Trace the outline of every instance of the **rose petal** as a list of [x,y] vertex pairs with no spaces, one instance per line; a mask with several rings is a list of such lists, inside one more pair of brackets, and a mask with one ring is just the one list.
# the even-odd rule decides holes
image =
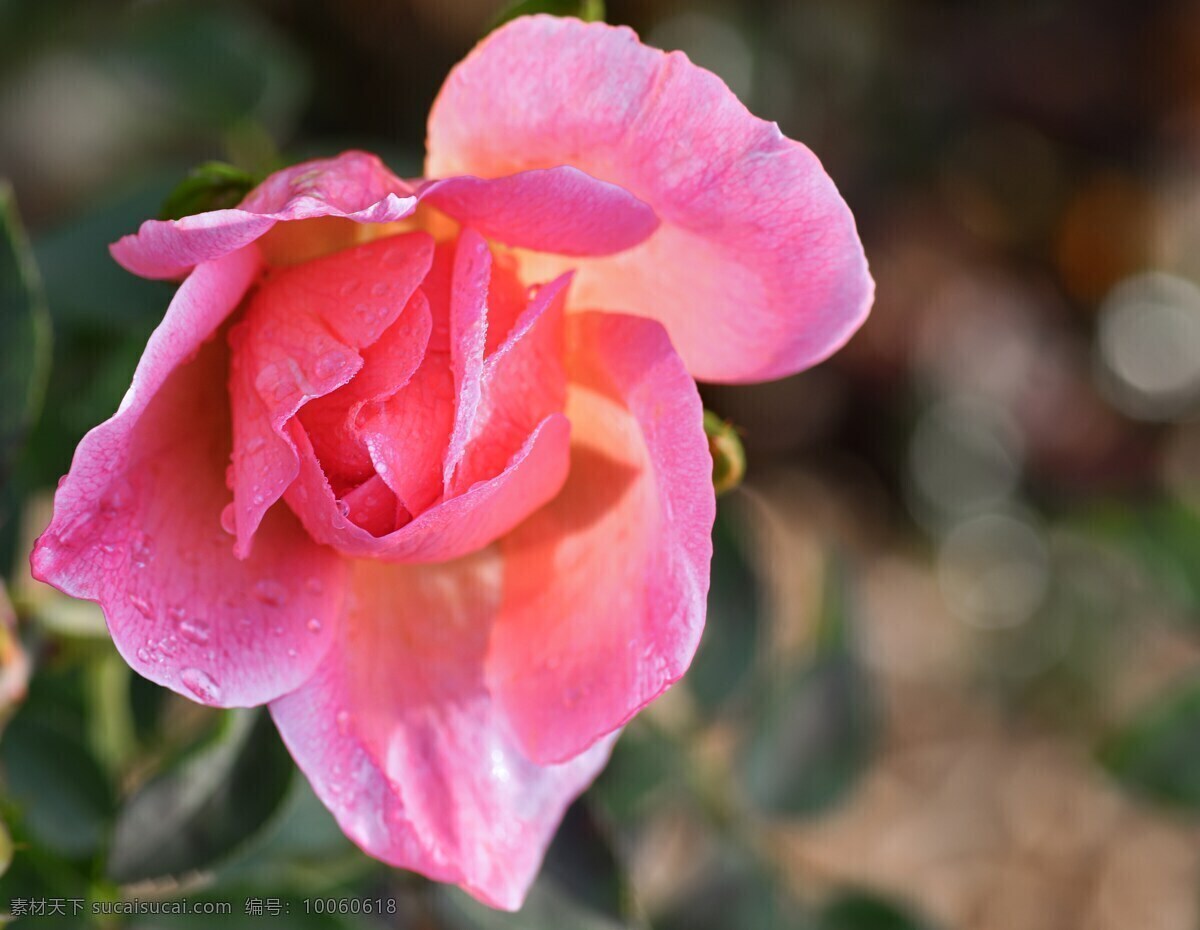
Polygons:
[[[812,152],[781,135],[777,127],[751,116],[718,77],[691,64],[682,53],[669,54],[641,45],[632,31],[563,17],[521,17],[493,32],[450,74],[429,117],[427,174],[436,178],[461,174],[494,177],[566,163],[624,188],[652,208],[663,224],[644,244],[611,258],[565,262],[580,270],[572,289],[572,306],[620,310],[662,320],[693,375],[711,381],[749,381],[780,377],[819,362],[841,346],[865,319],[874,291],[851,214]],[[530,277],[544,281],[565,264],[553,261],[540,264]]]
[[284,496],[314,539],[334,547],[349,557],[409,562],[435,562],[459,558],[492,543],[554,497],[567,477],[571,425],[561,412],[547,417],[530,435],[504,471],[493,478],[475,483],[466,492],[435,504],[392,533],[378,538],[345,518],[301,424],[294,420],[289,425],[290,435],[300,455],[300,474]]
[[511,246],[568,255],[606,255],[626,250],[648,238],[658,226],[658,220],[651,208],[618,185],[598,180],[569,165],[521,172],[510,176],[490,179],[462,176],[433,181],[418,190],[421,198],[464,224],[476,228],[485,236]]
[[612,744],[609,739],[564,765],[539,766],[526,759],[509,735],[483,684],[483,665],[499,577],[493,552],[458,562],[434,566],[398,566],[366,561],[354,563],[352,608],[339,623],[340,638],[313,679],[270,707],[286,745],[346,834],[373,856],[441,881],[456,882],[489,905],[513,910],[520,906],[565,808],[602,769]]
[[373,344],[362,351],[363,366],[353,379],[329,394],[310,400],[300,410],[298,416],[307,431],[324,470],[336,487],[356,485],[374,475],[374,466],[357,427],[358,415],[364,406],[385,401],[409,383],[425,356],[431,333],[432,321],[428,301],[419,289],[413,295],[400,317]]
[[583,313],[568,316],[570,390],[567,410],[573,426],[572,471],[560,495],[500,541],[504,559],[504,597],[493,633],[487,673],[489,688],[509,718],[527,754],[539,762],[568,759],[620,725],[684,673],[697,646],[705,615],[715,498],[711,482],[712,463],[702,425],[702,408],[695,386],[659,323],[622,315]]
[[255,255],[237,253],[198,268],[183,284],[147,347],[129,393],[115,417],[91,431],[79,445],[71,470],[56,494],[54,519],[32,554],[33,574],[70,595],[100,602],[120,654],[140,674],[191,698],[223,706],[255,706],[292,689],[308,678],[330,645],[341,595],[342,562],[335,554],[312,543],[292,516],[280,508],[260,528],[264,544],[254,558],[240,562],[232,553],[232,539],[221,529],[220,514],[228,498],[223,476],[229,453],[229,415],[224,386],[229,355],[223,340],[210,338],[224,316],[237,304],[256,270]]
[[377,240],[276,272],[253,294],[240,324],[232,331],[233,361],[229,388],[234,427],[232,482],[237,555],[245,557],[260,520],[298,474],[297,455],[284,427],[308,400],[331,393],[348,382],[363,365],[361,350],[375,342],[399,317],[431,265],[433,240],[422,231]]
[[183,275],[194,266],[242,248],[264,235],[279,222],[327,216],[340,217],[359,223],[383,223],[401,220],[413,212],[418,199],[410,187],[390,172],[374,154],[350,150],[334,158],[307,161],[275,173],[254,190],[238,208],[213,211],[176,220],[146,220],[135,234],[125,236],[109,248],[114,258],[127,270],[146,278],[174,278]]
[[499,475],[532,432],[545,417],[564,408],[566,396],[566,372],[563,362],[565,348],[563,318],[569,274],[538,289],[501,344],[485,359],[480,380],[480,398],[461,466],[447,487],[450,494],[458,494],[475,483]]
[[373,154],[351,150],[333,158],[310,160],[272,174],[236,208],[211,211],[175,220],[147,220],[135,234],[124,236],[110,247],[115,260],[130,271],[146,278],[178,278],[196,265],[243,248],[266,234],[279,223],[333,216],[361,224],[396,222],[410,216],[422,199],[489,237],[516,247],[540,249],[553,247],[564,254],[605,255],[631,247],[649,236],[658,224],[653,210],[622,189],[567,166],[526,172],[510,178],[448,178],[423,185],[418,191],[396,176]]
[[488,321],[488,291],[491,273],[491,252],[485,239],[473,229],[465,228],[457,240],[449,313],[450,335],[450,365],[453,376],[455,403],[454,422],[442,466],[443,487],[447,488],[462,456],[479,407]]

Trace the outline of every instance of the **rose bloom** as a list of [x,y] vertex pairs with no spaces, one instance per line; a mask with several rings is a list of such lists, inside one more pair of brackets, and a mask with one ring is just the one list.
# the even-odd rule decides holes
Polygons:
[[427,181],[401,181],[374,156],[354,151],[273,174],[236,208],[146,224],[111,247],[116,261],[141,276],[183,281],[147,346],[119,411],[84,438],[56,495],[54,518],[31,556],[36,576],[71,595],[100,602],[119,652],[139,674],[207,705],[268,706],[286,745],[344,831],[371,856],[460,886],[494,907],[519,908],[564,809],[602,769],[620,727],[684,673],[698,644],[705,614],[715,501],[696,379],[737,383],[784,377],[824,359],[850,336],[866,316],[874,290],[850,213],[813,154],[749,113],[719,79],[686,59],[641,45],[631,30],[543,16],[516,20],[489,36],[448,77],[428,122]]

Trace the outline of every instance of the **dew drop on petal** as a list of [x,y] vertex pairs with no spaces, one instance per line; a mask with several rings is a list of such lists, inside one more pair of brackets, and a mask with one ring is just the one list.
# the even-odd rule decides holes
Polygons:
[[228,535],[236,535],[235,510],[234,504],[230,501],[222,510],[220,517],[220,521],[222,529]]
[[189,618],[181,621],[179,625],[180,632],[183,637],[194,643],[202,645],[208,642],[210,638],[210,630],[207,622],[198,618]]
[[207,703],[214,703],[220,699],[220,688],[216,681],[207,673],[197,668],[189,667],[181,672],[181,681],[200,701]]
[[140,568],[146,566],[153,556],[153,544],[151,539],[144,534],[138,534],[133,543],[131,551],[134,565]]
[[306,627],[311,633],[316,634],[320,632],[322,628],[322,625],[319,619],[315,618],[311,618],[306,622]]
[[305,583],[305,587],[308,592],[313,595],[319,595],[324,591],[324,586],[320,578],[313,576],[307,579]]
[[341,710],[336,715],[335,720],[339,734],[343,736],[348,735],[352,721],[352,716],[347,710]]
[[341,353],[333,351],[320,356],[317,360],[314,367],[316,376],[321,379],[333,377],[340,373],[346,367],[346,359]]
[[145,617],[151,620],[154,616],[153,606],[144,598],[136,594],[131,593],[128,596],[129,601],[135,609]]
[[288,598],[286,588],[278,582],[270,579],[263,579],[255,583],[254,590],[255,598],[266,606],[277,607],[286,604]]

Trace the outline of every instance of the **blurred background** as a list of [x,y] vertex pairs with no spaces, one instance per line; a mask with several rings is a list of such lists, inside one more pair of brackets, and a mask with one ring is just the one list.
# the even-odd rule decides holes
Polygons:
[[[1200,84],[1200,3],[1039,0],[1002,4],[872,0],[609,0],[607,18],[718,73],[749,107],[816,151],[853,208],[879,289],[869,323],[834,360],[798,377],[756,387],[704,388],[706,405],[739,428],[750,464],[745,484],[721,498],[708,629],[692,672],[623,735],[608,771],[568,816],[524,913],[490,913],[460,894],[376,864],[349,846],[293,768],[265,717],[201,709],[133,677],[111,648],[98,612],[28,580],[26,552],[48,518],[48,497],[83,432],[113,413],[172,286],[135,279],[109,260],[106,244],[153,215],[192,165],[219,158],[252,172],[353,146],[379,151],[399,174],[420,174],[425,116],[443,76],[501,14],[496,0],[266,0],[251,3],[0,0],[0,208],[0,381],[6,409],[0,422],[0,554],[9,596],[0,595],[0,702],[4,707],[0,907],[35,927],[233,927],[615,930],[1197,930],[1200,926]],[[229,916],[72,916],[71,899],[114,900],[232,902]],[[393,915],[350,913],[380,899],[398,902]]]

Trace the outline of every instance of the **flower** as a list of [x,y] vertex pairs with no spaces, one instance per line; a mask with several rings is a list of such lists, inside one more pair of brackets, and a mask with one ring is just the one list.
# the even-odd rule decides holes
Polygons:
[[428,180],[408,184],[361,151],[295,166],[267,178],[239,207],[146,224],[111,248],[121,265],[148,278],[183,278],[116,414],[83,438],[31,560],[38,578],[102,605],[117,649],[138,673],[195,700],[222,707],[268,704],[285,744],[346,833],[372,856],[461,886],[494,907],[519,907],[564,808],[602,768],[620,726],[685,672],[703,628],[715,503],[696,378],[738,383],[789,375],[829,356],[865,318],[874,290],[850,213],[813,154],[747,112],[720,80],[685,58],[642,46],[631,30],[541,16],[516,20],[486,38],[449,76],[428,121]]

